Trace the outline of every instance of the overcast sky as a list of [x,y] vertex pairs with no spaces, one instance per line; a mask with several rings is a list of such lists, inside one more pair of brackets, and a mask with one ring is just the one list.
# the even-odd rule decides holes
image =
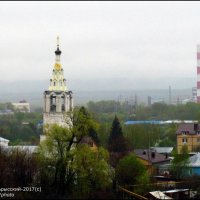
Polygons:
[[54,52],[56,48],[56,36],[60,35],[60,49],[62,50],[61,61],[66,79],[103,78],[150,79],[174,77],[181,78],[194,77],[196,80],[196,46],[200,41],[200,2],[139,2],[129,1],[125,2],[121,1],[99,2],[88,1],[82,2],[59,2],[0,2],[0,80],[40,80],[49,79],[51,75],[55,59]]

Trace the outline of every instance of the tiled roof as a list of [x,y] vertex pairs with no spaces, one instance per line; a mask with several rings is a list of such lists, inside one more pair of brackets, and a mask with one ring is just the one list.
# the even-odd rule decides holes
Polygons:
[[178,134],[182,134],[183,131],[188,131],[189,134],[196,134],[196,131],[200,131],[200,124],[194,123],[183,123],[182,125],[181,123],[177,131],[175,132]]
[[169,161],[170,161],[170,159],[164,155],[161,154],[151,150],[143,149],[135,149],[134,151],[135,153],[138,157],[150,162],[155,164],[158,163]]

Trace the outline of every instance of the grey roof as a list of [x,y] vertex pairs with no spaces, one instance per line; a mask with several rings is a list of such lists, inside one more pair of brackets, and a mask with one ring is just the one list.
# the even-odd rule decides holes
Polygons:
[[196,153],[198,154],[192,156],[188,159],[189,161],[189,162],[188,166],[193,167],[200,167],[200,153]]
[[157,163],[168,162],[171,160],[165,155],[164,155],[154,151],[146,149],[135,149],[134,152],[138,158],[139,157],[142,158],[142,159],[152,163],[155,164]]
[[151,147],[151,149],[156,151],[158,153],[168,153],[168,154],[172,152],[173,148],[174,147]]
[[0,137],[0,142],[8,142],[10,141],[4,138]]
[[183,192],[191,190],[189,189],[172,189],[174,190],[169,190],[163,192],[165,193],[172,193]]

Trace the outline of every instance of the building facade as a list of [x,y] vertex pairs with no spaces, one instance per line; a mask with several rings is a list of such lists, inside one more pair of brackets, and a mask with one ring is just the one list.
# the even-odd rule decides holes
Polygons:
[[12,103],[13,106],[15,110],[18,110],[16,111],[27,113],[27,112],[30,113],[30,105],[27,101],[23,100],[21,101],[20,101],[17,103]]
[[196,152],[200,151],[200,124],[196,123],[182,123],[184,124],[180,124],[178,130],[176,131],[177,141],[177,149],[179,154],[181,150],[184,145],[187,145],[189,153],[190,152]]
[[67,87],[66,80],[64,77],[64,71],[60,62],[60,57],[62,52],[60,51],[59,46],[59,38],[57,38],[57,48],[55,52],[55,64],[52,72],[52,76],[50,80],[50,85],[48,90],[44,91],[44,95],[43,120],[43,124],[44,126],[48,124],[50,125],[53,124],[57,124],[64,127],[67,126],[65,119],[65,112],[70,111],[72,111],[73,107],[73,100],[72,91],[69,91]]
[[0,148],[3,147],[8,147],[9,140],[8,140],[4,138],[0,137]]

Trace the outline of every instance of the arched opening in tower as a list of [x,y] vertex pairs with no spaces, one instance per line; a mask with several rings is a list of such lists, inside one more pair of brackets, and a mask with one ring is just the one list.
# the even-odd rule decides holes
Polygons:
[[50,111],[55,112],[56,110],[56,96],[52,95],[51,94],[50,101]]

